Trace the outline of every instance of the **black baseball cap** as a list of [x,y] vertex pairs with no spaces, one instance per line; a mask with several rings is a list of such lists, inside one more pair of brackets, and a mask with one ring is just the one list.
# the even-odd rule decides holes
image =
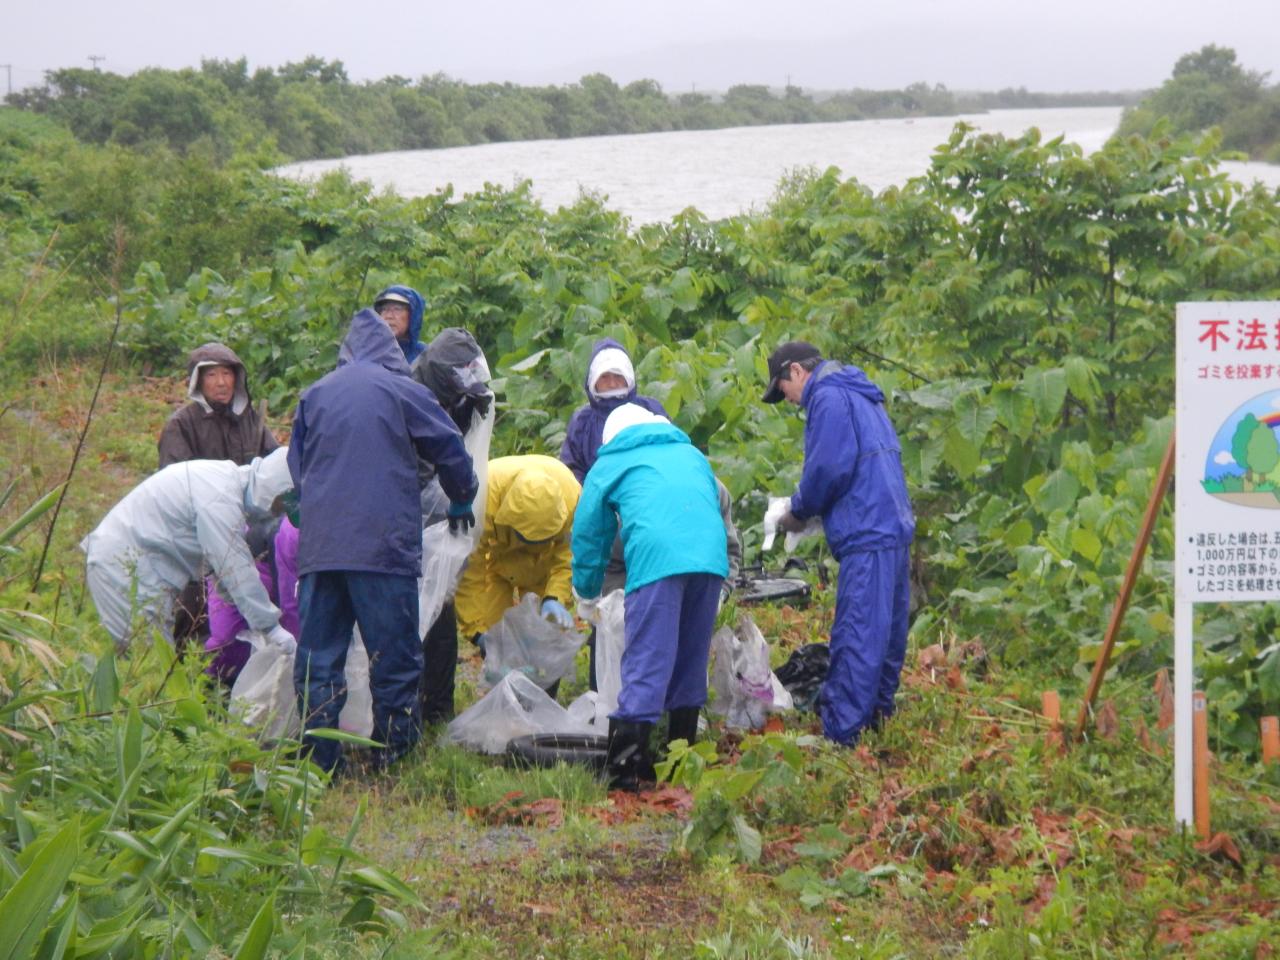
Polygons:
[[790,341],[779,346],[768,358],[768,373],[770,378],[768,388],[762,398],[763,402],[776,403],[785,398],[779,386],[779,380],[790,364],[821,357],[821,353],[815,345],[805,341]]

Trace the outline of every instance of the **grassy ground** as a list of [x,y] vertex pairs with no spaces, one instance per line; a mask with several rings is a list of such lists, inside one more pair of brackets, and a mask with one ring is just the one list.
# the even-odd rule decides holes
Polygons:
[[[1155,677],[1121,676],[1103,691],[1111,698],[1088,742],[1067,748],[1038,714],[1042,690],[1059,688],[1070,717],[1077,681],[1026,666],[994,663],[977,637],[944,637],[942,644],[910,652],[896,717],[855,750],[834,748],[816,737],[813,715],[787,715],[768,733],[744,736],[713,724],[705,743],[673,770],[673,784],[637,798],[608,792],[581,770],[523,771],[434,743],[435,729],[416,753],[385,777],[336,783],[312,807],[313,829],[341,838],[357,818],[352,849],[405,881],[412,892],[400,927],[319,899],[280,908],[279,948],[307,940],[307,956],[726,957],[1272,957],[1280,943],[1280,773],[1218,757],[1213,778],[1214,843],[1198,844],[1171,824],[1171,754]],[[154,439],[167,412],[182,398],[180,382],[111,376],[57,529],[37,605],[58,622],[52,634],[65,661],[107,645],[83,596],[76,542],[154,463]],[[93,371],[70,369],[11,386],[0,423],[0,480],[19,479],[13,508],[31,501],[63,477],[92,387]],[[752,611],[780,663],[795,647],[825,635],[831,597],[822,595],[807,609],[768,607]],[[172,680],[150,678],[148,692],[158,700],[191,675],[180,670]],[[25,557],[37,556],[44,528],[36,526],[22,544]],[[11,605],[24,588],[11,567],[5,595]],[[458,706],[473,700],[475,688],[463,681]]]

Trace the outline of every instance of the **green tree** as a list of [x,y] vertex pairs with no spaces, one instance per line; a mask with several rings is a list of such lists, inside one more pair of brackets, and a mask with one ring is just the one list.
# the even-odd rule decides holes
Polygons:
[[1245,473],[1245,480],[1246,488],[1252,486],[1253,480],[1252,470],[1249,464],[1249,449],[1254,433],[1261,424],[1253,414],[1246,414],[1238,425],[1232,436],[1231,449],[1232,456],[1235,462]]
[[1259,422],[1249,439],[1247,447],[1247,462],[1249,471],[1256,477],[1265,478],[1280,462],[1280,446],[1271,427]]

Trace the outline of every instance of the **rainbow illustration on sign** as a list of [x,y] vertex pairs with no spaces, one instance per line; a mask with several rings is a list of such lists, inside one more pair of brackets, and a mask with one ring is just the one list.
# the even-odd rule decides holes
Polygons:
[[1240,406],[1226,419],[1215,434],[1206,459],[1205,474],[1202,484],[1205,491],[1216,498],[1236,505],[1257,509],[1280,510],[1280,433],[1280,389],[1257,395]]

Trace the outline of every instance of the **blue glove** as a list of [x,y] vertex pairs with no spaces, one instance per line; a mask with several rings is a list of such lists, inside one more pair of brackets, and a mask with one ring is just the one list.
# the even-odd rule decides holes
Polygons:
[[451,501],[447,511],[447,516],[450,532],[456,535],[460,530],[465,533],[475,527],[475,519],[471,501],[460,503]]
[[568,629],[572,628],[574,624],[573,617],[566,607],[554,598],[545,598],[542,603],[540,610],[541,616],[551,621],[561,628]]

